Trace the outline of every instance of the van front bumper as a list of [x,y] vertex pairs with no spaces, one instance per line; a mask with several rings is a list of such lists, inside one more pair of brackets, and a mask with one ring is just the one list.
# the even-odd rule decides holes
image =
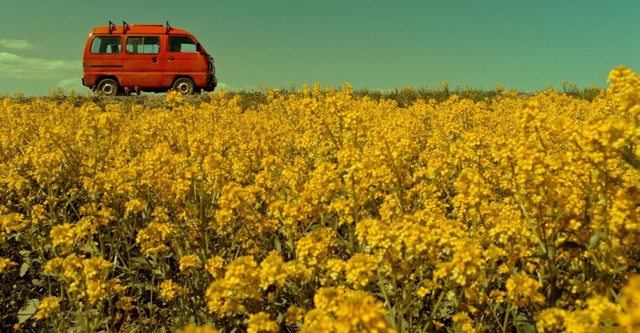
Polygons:
[[207,91],[214,91],[217,86],[218,82],[217,79],[214,74],[207,74],[207,80],[206,78],[207,85],[204,90]]

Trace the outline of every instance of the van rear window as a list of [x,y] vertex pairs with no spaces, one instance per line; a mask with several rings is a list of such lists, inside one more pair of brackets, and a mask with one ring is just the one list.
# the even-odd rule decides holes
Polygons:
[[91,46],[91,53],[98,54],[113,54],[121,52],[121,37],[117,36],[96,36],[93,40]]
[[132,36],[127,38],[126,45],[126,52],[132,54],[155,54],[159,53],[160,41],[160,36],[146,36],[136,37]]

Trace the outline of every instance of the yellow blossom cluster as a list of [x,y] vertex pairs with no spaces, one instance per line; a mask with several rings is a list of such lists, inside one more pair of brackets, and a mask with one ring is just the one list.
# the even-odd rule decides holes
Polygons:
[[538,303],[543,303],[545,299],[538,291],[541,285],[537,280],[530,277],[525,274],[516,274],[507,279],[506,284],[506,290],[512,304],[516,306],[525,306]]
[[90,304],[103,300],[112,295],[119,295],[124,291],[125,287],[121,285],[118,278],[108,278],[112,264],[101,258],[84,258],[80,257],[75,254],[71,254],[63,258],[55,258],[48,261],[44,266],[43,272],[52,275],[65,282],[68,293],[76,295],[78,300],[85,301]]
[[366,292],[349,290],[342,287],[336,288],[323,288],[319,289],[314,297],[314,301],[316,308],[308,312],[305,317],[305,325],[302,332],[397,332],[384,319],[385,313],[381,302],[377,301],[373,296]]
[[[446,89],[440,98],[393,99],[355,92],[348,84],[338,89],[305,85],[297,91],[278,91],[242,95],[224,91],[195,97],[171,92],[159,99],[151,96],[113,100],[89,97],[0,99],[0,262],[4,310],[0,331],[31,325],[40,331],[120,331],[375,332],[529,332],[633,332],[638,330],[638,273],[640,256],[640,76],[622,66],[611,71],[609,88],[587,98],[550,90],[527,94],[499,89],[481,98],[469,98]],[[411,88],[397,92],[409,96]]]
[[50,317],[52,313],[60,308],[60,299],[56,297],[46,297],[41,301],[39,305],[36,313],[33,317],[37,320],[42,320]]
[[163,298],[163,299],[167,301],[171,301],[178,296],[187,295],[189,291],[188,289],[181,286],[174,282],[174,281],[170,279],[162,282],[159,287],[159,296]]
[[219,331],[215,329],[205,325],[201,325],[189,324],[175,331],[175,333],[218,333]]
[[6,270],[14,266],[15,266],[15,262],[14,262],[7,258],[0,258],[0,274],[4,273]]

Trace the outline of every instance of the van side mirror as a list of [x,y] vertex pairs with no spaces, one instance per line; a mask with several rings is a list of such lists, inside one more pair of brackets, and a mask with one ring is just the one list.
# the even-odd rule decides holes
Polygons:
[[197,43],[196,46],[197,53],[198,51],[200,54],[204,54],[204,51],[200,43]]

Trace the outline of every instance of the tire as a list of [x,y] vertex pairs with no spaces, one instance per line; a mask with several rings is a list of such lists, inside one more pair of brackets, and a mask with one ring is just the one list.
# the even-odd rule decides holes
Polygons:
[[108,96],[116,96],[118,93],[119,89],[119,85],[116,80],[109,78],[107,78],[100,81],[97,87],[97,92],[103,95]]
[[173,83],[172,89],[179,92],[184,95],[189,95],[194,93],[195,91],[195,85],[193,81],[189,78],[182,77],[175,80],[174,85]]

